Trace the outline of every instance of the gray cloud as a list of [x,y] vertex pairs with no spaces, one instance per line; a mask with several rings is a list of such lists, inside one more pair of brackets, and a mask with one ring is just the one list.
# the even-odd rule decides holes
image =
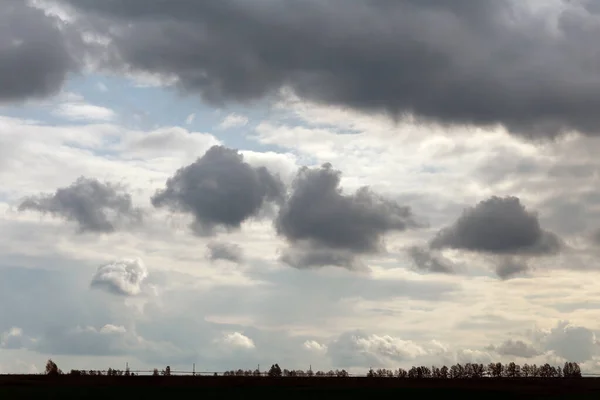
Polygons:
[[502,260],[497,266],[495,270],[498,277],[504,280],[509,279],[517,275],[527,272],[529,268],[526,262],[520,261],[510,258]]
[[77,63],[70,51],[65,29],[57,18],[47,16],[42,10],[29,6],[27,1],[0,0],[0,52],[0,103],[26,100],[30,98],[40,98],[59,92],[69,73],[77,68]]
[[559,356],[574,362],[582,362],[591,359],[593,356],[598,354],[599,348],[596,338],[595,333],[591,330],[585,327],[572,324],[566,321],[561,321],[540,339],[545,349],[553,351]]
[[498,346],[490,346],[490,349],[495,351],[499,354],[502,355],[518,357],[529,358],[535,357],[541,353],[531,345],[519,340],[514,341],[510,339],[505,341]]
[[421,247],[413,246],[408,249],[408,253],[418,270],[436,273],[454,273],[454,267],[451,262],[442,256],[433,254],[430,250]]
[[281,261],[293,267],[302,269],[306,268],[332,266],[337,266],[357,271],[367,268],[360,260],[356,258],[355,254],[350,251],[311,246],[312,245],[299,246],[295,246],[284,250],[280,258]]
[[536,214],[525,209],[517,197],[498,197],[494,196],[479,203],[474,207],[465,210],[459,219],[451,226],[440,230],[430,243],[430,247],[434,249],[453,248],[495,254],[521,254],[534,255],[553,254],[559,251],[561,244],[557,236],[550,232],[542,230]]
[[9,330],[5,332],[0,335],[0,348],[7,349],[19,349],[26,348],[31,345],[32,341],[28,336],[24,335],[22,329],[14,327]]
[[[353,266],[350,254],[373,253],[384,250],[383,235],[391,231],[401,231],[418,226],[409,207],[403,206],[374,193],[368,187],[363,187],[353,194],[344,194],[340,184],[341,173],[327,163],[319,168],[301,168],[294,181],[290,197],[281,208],[275,222],[277,232],[290,242],[306,251],[312,249],[305,255],[299,257],[290,252],[283,260],[295,266],[320,266],[326,264]],[[327,249],[333,251],[328,254]]]
[[182,90],[199,93],[208,100],[218,104],[229,100],[248,101],[274,94],[282,87],[290,87],[301,96],[320,102],[339,104],[365,110],[382,110],[397,117],[411,112],[423,118],[449,123],[485,125],[504,124],[512,131],[527,135],[553,136],[570,128],[594,135],[599,132],[600,117],[596,111],[600,98],[600,82],[596,79],[599,45],[596,39],[600,29],[594,22],[599,12],[592,2],[555,2],[544,7],[516,0],[447,1],[443,0],[407,0],[345,1],[343,6],[334,1],[276,0],[249,3],[239,0],[212,2],[165,2],[161,0],[100,1],[92,0],[65,0],[90,17],[105,19],[106,34],[111,36],[122,67],[174,76]]
[[115,231],[118,226],[127,223],[136,223],[141,221],[142,213],[140,209],[133,207],[130,195],[124,191],[122,187],[109,183],[103,183],[91,178],[80,177],[74,183],[67,187],[58,189],[54,194],[44,194],[26,198],[18,207],[19,211],[31,210],[54,215],[77,223],[80,233],[86,232],[107,233]]
[[127,296],[134,296],[140,294],[142,290],[141,285],[148,276],[148,271],[141,259],[136,258],[134,259],[126,259],[118,260],[99,267],[92,278],[91,283],[91,287],[103,289],[115,294]]
[[175,175],[167,180],[165,189],[157,191],[151,200],[154,207],[165,207],[172,211],[192,214],[196,220],[191,227],[197,235],[205,235],[212,234],[215,227],[220,226],[230,229],[237,229],[246,220],[259,214],[266,202],[281,202],[285,189],[279,177],[273,175],[264,167],[254,168],[244,161],[243,155],[236,150],[220,146],[213,146],[195,162],[178,170]]
[[231,243],[217,242],[211,242],[207,244],[207,256],[211,261],[222,260],[230,261],[236,263],[241,263],[243,260],[243,253],[242,249],[239,245]]

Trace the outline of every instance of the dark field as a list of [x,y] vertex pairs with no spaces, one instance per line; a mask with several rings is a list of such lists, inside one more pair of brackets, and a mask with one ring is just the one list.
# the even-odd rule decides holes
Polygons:
[[180,396],[192,396],[203,399],[256,398],[273,395],[284,399],[297,399],[330,398],[334,396],[347,397],[366,396],[370,399],[424,396],[463,396],[467,395],[519,398],[600,398],[600,378],[559,379],[540,379],[534,378],[512,379],[413,379],[352,377],[348,378],[293,378],[185,376],[156,377],[150,376],[121,377],[91,376],[76,377],[68,376],[50,377],[42,375],[0,375],[0,399],[28,399],[115,398],[158,398]]

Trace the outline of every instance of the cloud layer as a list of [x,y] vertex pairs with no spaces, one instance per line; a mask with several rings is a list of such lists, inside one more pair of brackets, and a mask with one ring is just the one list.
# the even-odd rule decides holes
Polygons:
[[[561,365],[567,360],[579,361],[585,372],[600,372],[597,268],[600,209],[597,180],[600,173],[596,75],[597,9],[590,0],[521,2],[514,0],[451,1],[423,0],[327,1],[271,0],[250,5],[241,0],[206,2],[43,0],[16,2],[0,0],[6,12],[0,18],[0,77],[0,232],[0,305],[0,342],[0,372],[31,371],[52,356],[63,370],[126,365],[143,371],[169,364],[173,370],[186,370],[194,363],[219,371],[279,363],[283,368],[344,369],[363,374],[370,367],[388,368],[493,361]],[[585,133],[538,141],[573,128]],[[32,100],[58,93],[47,101]]]
[[41,98],[58,93],[67,79],[68,74],[76,69],[77,61],[69,45],[69,39],[66,35],[68,31],[61,28],[62,24],[58,18],[45,14],[42,10],[29,6],[27,1],[21,1],[1,0],[0,7],[3,11],[0,17],[0,103],[20,101],[35,98]]
[[593,64],[597,63],[598,6],[586,1],[552,1],[543,6],[512,0],[453,1],[380,0],[368,2],[350,0],[341,8],[336,2],[274,1],[251,4],[237,0],[222,1],[217,4],[189,3],[175,5],[157,0],[114,1],[64,0],[86,16],[103,20],[101,33],[110,37],[115,54],[113,66],[174,77],[182,90],[199,93],[206,99],[215,103],[253,100],[276,94],[282,87],[289,87],[302,97],[322,103],[342,105],[369,111],[383,111],[395,116],[412,115],[445,123],[487,126],[501,123],[513,132],[528,136],[552,136],[572,129],[595,136],[599,131],[600,119],[595,111],[600,100],[600,87]]

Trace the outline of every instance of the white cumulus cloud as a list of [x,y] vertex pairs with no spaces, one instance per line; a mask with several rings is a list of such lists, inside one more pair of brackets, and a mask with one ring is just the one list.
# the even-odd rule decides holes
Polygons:
[[223,121],[219,125],[219,129],[228,129],[237,127],[241,127],[245,126],[249,122],[248,118],[242,115],[234,113],[231,113],[225,117]]
[[234,348],[249,349],[254,349],[255,345],[252,339],[238,332],[234,332],[225,335],[222,340],[223,344],[225,344]]
[[66,119],[76,121],[111,121],[117,114],[111,109],[77,101],[79,102],[69,102],[61,104],[53,111],[53,114]]
[[147,268],[140,258],[132,258],[115,261],[99,267],[92,279],[91,286],[101,288],[116,294],[128,296],[134,296],[140,294],[142,290],[142,283],[147,278],[148,274]]

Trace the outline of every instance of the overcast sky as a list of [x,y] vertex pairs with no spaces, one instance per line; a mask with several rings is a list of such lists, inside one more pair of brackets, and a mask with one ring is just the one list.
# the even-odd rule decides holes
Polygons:
[[50,357],[63,369],[154,368],[213,371],[280,364],[283,368],[342,369],[364,374],[368,368],[495,361],[560,365],[567,360],[579,362],[586,373],[600,373],[600,294],[595,283],[600,276],[600,158],[600,2],[593,0],[232,0],[185,2],[154,0],[0,0],[0,252],[0,372],[39,372]]

